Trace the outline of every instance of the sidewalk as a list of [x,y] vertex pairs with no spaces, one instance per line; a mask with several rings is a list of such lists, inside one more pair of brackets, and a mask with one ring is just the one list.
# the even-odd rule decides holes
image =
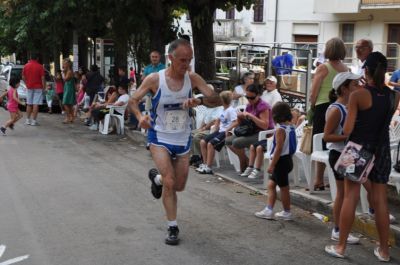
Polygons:
[[[291,182],[291,200],[292,204],[309,212],[317,212],[329,216],[329,220],[332,221],[332,203],[329,189],[311,194],[302,187],[306,187],[304,175],[300,182],[300,187],[293,187]],[[230,161],[221,161],[221,167],[217,169],[213,169],[215,176],[238,184],[256,193],[259,193],[265,195],[267,194],[266,188],[263,183],[263,179],[251,179],[240,177],[229,162]],[[391,225],[390,238],[390,242],[392,246],[400,247],[400,197],[393,186],[389,186],[388,192],[390,213],[396,217],[396,223]],[[353,227],[354,230],[364,235],[376,240],[378,234],[375,226],[375,222],[366,214],[362,214],[359,208]],[[127,136],[138,145],[145,146],[146,142],[146,138],[140,131],[130,130],[128,127],[125,131]]]

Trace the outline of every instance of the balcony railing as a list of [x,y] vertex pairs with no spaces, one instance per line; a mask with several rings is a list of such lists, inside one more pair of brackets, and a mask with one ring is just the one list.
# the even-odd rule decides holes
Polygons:
[[397,5],[400,4],[400,0],[361,0],[361,4],[366,5],[389,5],[393,4]]

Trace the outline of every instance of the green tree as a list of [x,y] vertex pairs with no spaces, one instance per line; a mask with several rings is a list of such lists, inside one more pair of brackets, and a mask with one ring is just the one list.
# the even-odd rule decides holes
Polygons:
[[227,10],[232,7],[235,6],[239,11],[245,8],[249,9],[256,0],[232,0],[228,1],[224,0],[183,0],[179,2],[179,6],[187,9],[190,17],[192,29],[195,61],[195,71],[207,80],[214,79],[216,71],[215,64],[214,38],[213,31],[214,15],[217,9]]

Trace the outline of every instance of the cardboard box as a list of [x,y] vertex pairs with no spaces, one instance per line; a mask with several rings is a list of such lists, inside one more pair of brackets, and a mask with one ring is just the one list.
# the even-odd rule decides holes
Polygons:
[[287,74],[289,75],[278,75],[278,87],[284,89],[292,90],[294,91],[298,91],[298,75],[296,74],[290,74],[292,75]]

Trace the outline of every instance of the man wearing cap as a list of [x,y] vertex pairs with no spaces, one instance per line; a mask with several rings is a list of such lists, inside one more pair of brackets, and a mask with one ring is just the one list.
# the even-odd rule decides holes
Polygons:
[[264,81],[265,90],[264,91],[261,97],[261,99],[267,103],[272,107],[273,107],[276,102],[281,102],[282,100],[282,98],[276,86],[277,86],[277,80],[275,76],[268,76]]

